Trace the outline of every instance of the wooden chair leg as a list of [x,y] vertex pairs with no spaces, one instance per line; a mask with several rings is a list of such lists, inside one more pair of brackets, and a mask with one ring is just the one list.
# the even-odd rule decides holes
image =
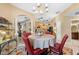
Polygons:
[[60,53],[59,54],[59,55],[63,55],[63,52],[62,52]]
[[27,54],[28,56],[28,51]]

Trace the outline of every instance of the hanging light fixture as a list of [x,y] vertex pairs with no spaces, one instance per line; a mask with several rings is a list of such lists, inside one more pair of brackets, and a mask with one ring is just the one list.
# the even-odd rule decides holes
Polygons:
[[48,8],[48,4],[45,4],[45,7]]
[[45,15],[46,14],[49,12],[48,8],[48,4],[38,3],[34,6],[33,7],[33,11],[37,18],[42,21],[47,18],[44,17]]
[[35,13],[42,14],[46,14],[44,13],[48,12],[48,5],[46,4],[42,4],[38,3],[38,4],[35,5],[37,6],[33,6],[33,12]]

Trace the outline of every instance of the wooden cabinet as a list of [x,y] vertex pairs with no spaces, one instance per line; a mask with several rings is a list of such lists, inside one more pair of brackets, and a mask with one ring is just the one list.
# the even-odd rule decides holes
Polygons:
[[72,39],[77,40],[79,40],[79,19],[72,19],[71,22],[72,20],[71,25],[71,34],[72,36],[71,35]]
[[72,32],[72,39],[79,40],[79,32]]

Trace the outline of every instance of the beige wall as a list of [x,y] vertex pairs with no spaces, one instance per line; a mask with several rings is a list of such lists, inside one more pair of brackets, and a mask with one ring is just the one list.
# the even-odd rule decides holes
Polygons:
[[31,22],[31,26],[32,32],[31,30],[32,34],[34,31],[34,27],[36,27],[32,24],[34,24],[36,19],[33,14],[30,13],[20,9],[11,5],[12,11],[13,11],[12,14],[12,19],[16,19],[18,15],[24,15],[28,17],[29,18],[30,18]]
[[[62,39],[64,35],[67,34],[69,35],[67,36],[69,36],[65,46],[71,47],[72,43],[71,40],[72,42],[71,35],[71,21],[72,17],[74,19],[77,18],[78,20],[79,16],[75,17],[76,16],[73,17],[65,16],[69,13],[70,13],[79,8],[79,3],[74,3],[76,4],[73,4],[66,9],[59,15],[53,18],[51,22],[50,20],[50,22],[52,25],[54,21],[52,21],[58,19],[61,23],[61,37]],[[61,40],[60,39],[60,41],[61,41]]]
[[32,33],[34,31],[34,27],[36,26],[32,25],[35,23],[35,19],[34,15],[30,13],[16,7],[10,4],[6,3],[7,4],[3,3],[5,4],[0,4],[0,17],[3,17],[10,21],[10,22],[14,24],[14,22],[16,19],[18,15],[24,15],[30,18],[31,22]]
[[71,43],[70,45],[71,37],[71,21],[69,17],[65,16],[60,16],[61,26],[61,33],[62,39],[64,35],[67,34],[68,35],[68,39],[66,43],[66,45],[70,47]]
[[[55,20],[60,21],[61,25],[60,27],[62,27],[55,30],[57,30],[56,33],[60,28],[61,33],[60,31],[61,36],[60,34],[61,38],[56,40],[59,42],[61,42],[62,39],[65,34],[68,34],[69,37],[67,41],[69,41],[65,44],[68,46],[70,46],[67,44],[70,44],[71,34],[71,21],[69,17],[63,15],[59,15],[57,16],[49,23],[53,24],[54,20],[55,22],[57,21]],[[58,24],[56,24],[56,25],[57,25]]]
[[8,20],[12,19],[11,18],[10,15],[11,17],[11,9],[9,5],[7,4],[1,4],[0,2],[0,17],[3,17],[7,19]]
[[[77,9],[79,9],[79,4],[72,4],[70,7],[65,10],[63,11],[65,12],[63,12],[59,15],[55,17],[56,19],[58,16],[58,20],[62,21],[61,22],[61,34],[62,38],[65,34],[69,34],[67,35],[69,36],[67,41],[65,45],[65,46],[73,49],[74,54],[76,54],[78,51],[79,44],[78,43],[79,41],[73,40],[71,38],[71,19],[79,19],[79,16],[70,17],[66,16],[67,14],[72,12]],[[60,41],[61,41],[61,40],[60,39]]]

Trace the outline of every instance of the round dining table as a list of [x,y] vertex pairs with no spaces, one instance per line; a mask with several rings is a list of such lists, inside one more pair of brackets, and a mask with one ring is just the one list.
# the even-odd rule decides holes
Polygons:
[[49,46],[55,47],[54,46],[55,40],[55,36],[48,34],[44,34],[46,35],[32,35],[28,36],[29,39],[35,50],[37,48],[43,49],[44,48],[49,48]]

